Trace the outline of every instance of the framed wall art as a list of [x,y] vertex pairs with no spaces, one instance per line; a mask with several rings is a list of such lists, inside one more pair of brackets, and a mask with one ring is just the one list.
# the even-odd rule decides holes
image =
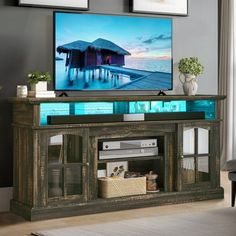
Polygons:
[[78,9],[83,10],[88,10],[89,8],[89,0],[19,0],[19,5],[22,6],[30,6],[41,7],[60,8]]
[[127,161],[123,161],[121,162],[107,162],[107,167],[106,165],[107,169],[107,177],[113,177],[115,176],[124,177],[125,171],[128,171],[128,163]]
[[158,14],[172,15],[187,16],[188,14],[188,0],[140,0],[131,0],[131,11],[134,12],[139,13]]

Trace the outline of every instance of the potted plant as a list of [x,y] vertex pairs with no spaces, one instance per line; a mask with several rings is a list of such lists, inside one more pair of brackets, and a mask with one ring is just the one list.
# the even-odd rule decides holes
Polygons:
[[52,80],[49,72],[48,72],[33,71],[28,73],[28,82],[31,86],[31,90],[36,92],[41,91],[46,91],[47,89],[47,83],[48,83]]
[[[179,78],[182,84],[183,84],[183,88],[185,95],[195,95],[197,91],[198,86],[196,80],[196,76],[197,76],[203,73],[204,69],[203,65],[200,63],[197,57],[190,57],[188,58],[183,58],[179,61],[178,68],[180,73]],[[183,75],[184,77],[184,81],[181,80],[181,76]]]

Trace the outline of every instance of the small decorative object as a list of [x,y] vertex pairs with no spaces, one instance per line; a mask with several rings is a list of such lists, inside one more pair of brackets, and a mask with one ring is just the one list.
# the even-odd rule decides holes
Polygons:
[[146,182],[147,192],[157,192],[159,191],[157,186],[157,182],[156,182],[158,175],[156,174],[152,171],[150,171],[149,174],[146,174],[146,179],[147,177]]
[[[195,95],[197,91],[198,87],[198,85],[196,81],[196,76],[197,76],[203,73],[204,68],[202,64],[199,61],[197,57],[192,57],[188,58],[183,58],[179,61],[178,68],[180,73],[179,78],[181,82],[183,85],[184,94],[187,95]],[[183,82],[181,78],[182,74],[184,76],[184,80]]]
[[52,0],[19,0],[19,5],[28,6],[33,6],[46,7],[63,8],[74,8],[84,10],[88,10],[89,0]]
[[133,12],[144,13],[154,13],[159,14],[174,15],[187,16],[188,12],[188,0],[141,0],[132,0],[132,10]]
[[142,173],[136,172],[125,171],[124,178],[133,178],[142,177],[144,176],[140,174]]
[[31,90],[34,91],[47,91],[47,84],[50,80],[51,82],[51,77],[49,73],[47,72],[45,73],[37,71],[33,71],[28,74],[28,81],[31,86]]
[[31,90],[34,91],[46,91],[47,89],[47,83],[51,81],[51,77],[49,72],[45,72],[33,71],[28,74],[28,82],[31,86]]
[[31,91],[28,92],[28,96],[31,97],[55,97],[56,95],[54,91],[47,91],[47,84],[52,80],[49,72],[45,72],[33,71],[28,74],[28,81],[31,86]]
[[97,178],[100,178],[108,176],[107,175],[106,169],[100,169],[102,170],[97,170]]
[[107,165],[107,176],[110,177],[118,176],[120,177],[124,177],[124,172],[128,170],[128,162],[126,161],[122,162],[108,162]]
[[29,96],[28,95],[28,90],[26,85],[17,85],[17,97],[21,97],[21,98]]

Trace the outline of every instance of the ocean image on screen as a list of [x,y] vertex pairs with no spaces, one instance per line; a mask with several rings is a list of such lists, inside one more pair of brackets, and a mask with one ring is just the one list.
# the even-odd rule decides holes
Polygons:
[[167,90],[172,88],[172,23],[171,19],[165,18],[156,18],[104,15],[55,12],[55,17],[55,80],[55,89],[58,90],[156,90]]

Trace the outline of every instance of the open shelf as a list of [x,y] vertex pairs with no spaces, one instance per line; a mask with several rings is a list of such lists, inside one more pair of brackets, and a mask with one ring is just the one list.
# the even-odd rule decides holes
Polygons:
[[124,158],[114,159],[98,160],[98,164],[103,163],[111,162],[124,161],[130,161],[134,160],[132,161],[147,160],[151,160],[162,159],[164,158],[164,154],[161,154],[157,156],[152,156],[136,157]]

